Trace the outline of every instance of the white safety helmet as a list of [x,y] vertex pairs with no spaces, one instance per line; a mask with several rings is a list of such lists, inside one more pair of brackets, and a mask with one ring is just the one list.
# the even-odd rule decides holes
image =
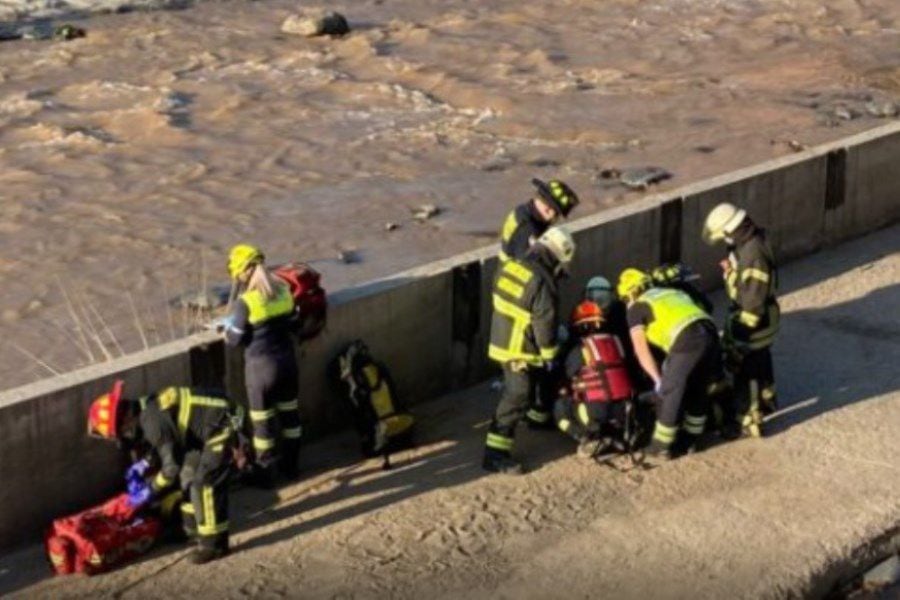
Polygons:
[[565,227],[559,226],[549,228],[536,242],[548,248],[561,265],[568,265],[573,259],[575,252],[575,243],[571,234]]
[[605,277],[599,276],[595,276],[589,280],[585,288],[584,295],[585,299],[590,300],[598,304],[604,310],[608,310],[615,298],[615,293],[612,285]]
[[711,244],[721,241],[735,232],[740,224],[744,221],[747,216],[746,211],[726,202],[719,204],[711,210],[706,219],[702,234],[703,239],[707,244]]

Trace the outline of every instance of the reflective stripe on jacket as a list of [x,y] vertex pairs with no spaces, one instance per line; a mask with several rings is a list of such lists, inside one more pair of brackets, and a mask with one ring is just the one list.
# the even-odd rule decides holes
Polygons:
[[532,200],[516,207],[505,219],[500,235],[501,245],[499,256],[500,262],[504,263],[511,259],[521,259],[527,254],[534,241],[547,230],[549,225],[539,219],[535,212]]
[[771,345],[778,330],[780,318],[780,310],[777,300],[778,275],[772,251],[766,240],[764,230],[754,229],[744,240],[738,240],[736,245],[729,254],[729,268],[725,275],[726,292],[730,300],[729,313],[725,328],[726,338],[735,344],[752,349],[760,349]]
[[525,259],[508,261],[501,265],[494,283],[492,324],[489,351],[489,357],[497,362],[506,363],[516,361],[538,366],[554,359],[558,351],[557,338],[558,293],[555,281],[546,266],[541,263],[541,252],[530,252]]
[[668,353],[683,330],[693,323],[702,320],[711,320],[710,316],[701,309],[686,293],[670,288],[651,288],[642,294],[636,301],[646,303],[653,313],[654,318],[646,327],[646,336],[649,342]]

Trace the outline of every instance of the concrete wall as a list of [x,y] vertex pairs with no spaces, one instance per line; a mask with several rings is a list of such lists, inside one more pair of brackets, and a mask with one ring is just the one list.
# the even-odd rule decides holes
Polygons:
[[[699,235],[706,212],[718,201],[728,200],[742,204],[769,230],[778,257],[783,260],[813,252],[823,246],[871,231],[900,219],[900,124],[895,123],[861,135],[637,201],[571,222],[579,248],[569,281],[564,284],[563,311],[569,311],[587,277],[601,273],[613,280],[624,266],[650,267],[663,261],[685,260],[703,275],[706,288],[719,285],[716,263],[723,250],[704,246]],[[117,486],[120,459],[113,446],[85,438],[85,419],[87,405],[117,378],[125,379],[129,392],[143,395],[167,384],[224,385],[234,397],[243,398],[241,353],[226,351],[215,335],[203,334],[59,377],[0,393],[0,512],[0,549],[36,538],[52,518],[105,499]],[[490,324],[491,283],[497,264],[492,246],[397,274],[387,279],[332,293],[328,330],[300,350],[301,402],[308,427],[314,434],[342,424],[339,399],[324,373],[338,351],[353,338],[363,338],[392,369],[402,396],[413,403],[485,378],[495,370],[484,355]]]

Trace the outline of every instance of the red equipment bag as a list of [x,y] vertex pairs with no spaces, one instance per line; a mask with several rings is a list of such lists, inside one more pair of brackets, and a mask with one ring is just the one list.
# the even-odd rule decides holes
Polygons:
[[572,386],[577,400],[583,402],[617,402],[626,400],[632,397],[634,389],[625,365],[624,351],[618,338],[610,334],[594,334],[584,338],[582,350],[585,358],[585,364]]
[[56,574],[84,573],[90,575],[106,571],[147,552],[162,534],[162,521],[156,516],[137,516],[136,510],[130,507],[127,493],[123,493],[100,505],[77,514],[55,520],[46,533],[45,540],[47,555]]
[[274,273],[288,284],[300,319],[298,334],[301,340],[308,340],[314,338],[324,329],[327,319],[327,299],[325,291],[321,286],[321,274],[305,263],[288,263],[274,268]]

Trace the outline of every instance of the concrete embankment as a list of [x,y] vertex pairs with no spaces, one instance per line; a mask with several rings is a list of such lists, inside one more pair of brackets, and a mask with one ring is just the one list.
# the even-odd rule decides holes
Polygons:
[[416,406],[422,427],[417,449],[396,454],[393,471],[381,471],[379,460],[359,461],[353,435],[327,436],[303,450],[303,480],[274,494],[242,489],[232,496],[233,555],[200,571],[185,561],[186,548],[166,545],[146,559],[104,576],[51,578],[37,546],[0,558],[0,594],[12,592],[14,597],[207,598],[279,597],[332,598],[818,598],[896,548],[900,523],[900,437],[900,390],[896,376],[900,334],[896,318],[900,304],[900,225],[790,264],[782,270],[784,327],[774,350],[783,409],[769,424],[769,437],[719,445],[652,470],[623,473],[574,458],[574,443],[557,433],[520,430],[516,449],[531,471],[521,478],[486,475],[480,468],[485,429],[497,397],[488,382]]
[[[726,199],[745,206],[769,231],[778,256],[785,261],[886,226],[900,218],[900,124],[893,124],[854,137],[683,188],[573,222],[580,250],[565,295],[568,307],[580,283],[595,272],[613,275],[627,265],[648,266],[661,261],[683,260],[698,268],[709,285],[716,285],[716,251],[703,245],[698,234],[703,216],[714,203]],[[0,477],[5,482],[0,492],[0,548],[34,539],[51,518],[103,499],[117,485],[116,450],[85,438],[84,413],[89,402],[116,378],[123,378],[131,393],[143,394],[168,383],[213,385],[225,379],[230,393],[242,398],[240,355],[226,352],[214,336],[202,335],[0,394]],[[491,372],[484,353],[489,323],[490,278],[495,268],[494,248],[486,248],[333,294],[330,325],[326,333],[303,349],[300,360],[305,417],[313,433],[338,426],[340,420],[335,395],[325,376],[327,363],[346,342],[360,336],[391,366],[402,394],[415,403],[482,380]]]

